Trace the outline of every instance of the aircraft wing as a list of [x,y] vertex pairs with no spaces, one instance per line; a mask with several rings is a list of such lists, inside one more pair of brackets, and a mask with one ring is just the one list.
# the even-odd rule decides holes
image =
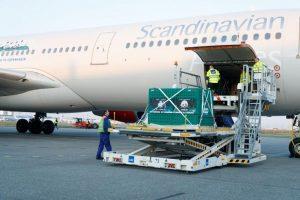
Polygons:
[[51,88],[56,88],[60,86],[60,84],[54,80],[40,73],[32,71],[28,71],[9,69],[0,68],[0,96],[6,96],[19,94],[27,92],[33,90]]

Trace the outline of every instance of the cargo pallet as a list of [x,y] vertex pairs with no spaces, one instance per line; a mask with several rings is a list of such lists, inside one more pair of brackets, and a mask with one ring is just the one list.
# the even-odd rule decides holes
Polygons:
[[[244,157],[236,157],[234,153],[234,132],[224,132],[220,131],[208,132],[201,132],[194,131],[190,132],[182,131],[173,131],[169,132],[160,130],[134,129],[120,129],[118,133],[126,135],[130,138],[147,144],[148,145],[130,153],[104,152],[104,161],[109,163],[148,167],[193,172],[211,168],[224,166],[230,164],[247,165],[266,160],[266,156],[262,154],[251,158],[251,159]],[[210,146],[199,141],[210,141],[215,143]]]

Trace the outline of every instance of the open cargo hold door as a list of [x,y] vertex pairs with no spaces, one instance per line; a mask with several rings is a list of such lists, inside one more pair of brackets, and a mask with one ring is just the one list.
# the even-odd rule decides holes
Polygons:
[[198,54],[198,55],[201,59],[206,65],[215,64],[252,64],[255,62],[255,58],[257,58],[255,52],[250,45],[243,43],[235,45],[225,45],[209,46],[191,47],[187,47],[184,49],[193,51]]
[[237,110],[238,94],[237,89],[237,85],[240,81],[241,70],[244,64],[253,65],[257,57],[255,52],[250,45],[243,43],[240,44],[226,45],[206,46],[194,47],[188,47],[184,49],[188,50],[193,51],[200,57],[204,64],[205,69],[204,71],[203,78],[207,70],[209,70],[209,65],[213,65],[216,69],[220,70],[221,78],[219,85],[219,87],[215,93],[218,94],[214,96],[214,110],[223,111],[229,111],[234,112]]

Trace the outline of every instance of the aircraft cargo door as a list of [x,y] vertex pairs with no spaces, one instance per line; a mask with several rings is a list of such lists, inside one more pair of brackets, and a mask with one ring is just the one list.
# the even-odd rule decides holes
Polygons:
[[94,46],[91,62],[92,65],[103,65],[108,64],[108,60],[109,52],[112,40],[114,37],[115,33],[113,32],[108,32],[106,33],[100,33]]

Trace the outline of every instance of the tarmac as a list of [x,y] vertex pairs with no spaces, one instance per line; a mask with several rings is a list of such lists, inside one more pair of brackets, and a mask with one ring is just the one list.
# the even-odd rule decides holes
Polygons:
[[[248,167],[229,166],[207,170],[197,173],[187,173],[175,171],[109,164],[96,160],[95,156],[98,144],[98,136],[95,130],[71,129],[60,129],[50,136],[45,135],[17,134],[14,128],[0,127],[0,200],[19,200],[68,199],[72,200],[121,199],[165,200],[174,199],[268,199],[300,199],[300,159],[289,158],[288,146],[289,138],[273,137],[263,137],[263,151],[268,157],[267,161]],[[127,137],[118,135],[111,135],[111,141],[114,151],[127,152],[143,146],[141,143],[127,139]]]

